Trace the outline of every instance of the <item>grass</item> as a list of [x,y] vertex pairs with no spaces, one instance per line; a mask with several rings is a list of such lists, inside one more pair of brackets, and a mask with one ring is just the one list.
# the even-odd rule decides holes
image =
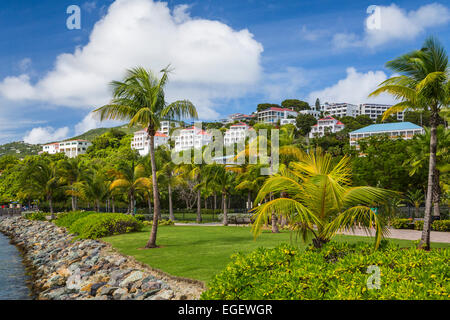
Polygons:
[[[162,247],[155,249],[142,249],[148,240],[150,229],[146,228],[143,232],[125,234],[103,238],[103,240],[111,244],[123,254],[133,256],[138,260],[153,267],[173,275],[195,279],[207,282],[216,274],[223,270],[230,261],[230,256],[234,253],[239,252],[248,253],[259,247],[271,248],[283,243],[290,243],[292,239],[296,245],[304,249],[306,245],[299,241],[295,242],[290,231],[283,231],[278,234],[273,234],[268,231],[261,234],[255,241],[249,227],[197,226],[163,226],[158,229],[158,239],[157,244]],[[334,241],[346,241],[352,243],[360,241],[373,243],[373,238],[369,237],[340,235],[335,235]],[[413,241],[396,239],[389,240],[403,247],[410,247],[414,245]],[[450,247],[449,243],[433,243],[432,248]]]

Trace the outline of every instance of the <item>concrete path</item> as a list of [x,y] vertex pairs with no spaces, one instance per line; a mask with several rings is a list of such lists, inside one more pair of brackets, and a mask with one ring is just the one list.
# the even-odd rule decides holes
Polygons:
[[[389,235],[387,235],[387,238],[401,239],[406,240],[417,240],[421,238],[422,231],[414,230],[399,229],[395,229],[389,228]],[[450,232],[445,232],[431,231],[431,242],[450,243]],[[365,230],[360,228],[356,228],[352,231],[347,231],[339,232],[339,234],[351,235],[362,236],[374,236],[376,232],[372,231],[367,234]],[[222,223],[205,223],[201,224],[193,223],[175,223],[176,226],[222,226]],[[228,226],[237,226],[235,225],[231,224]],[[246,225],[237,225],[240,226],[248,226]]]

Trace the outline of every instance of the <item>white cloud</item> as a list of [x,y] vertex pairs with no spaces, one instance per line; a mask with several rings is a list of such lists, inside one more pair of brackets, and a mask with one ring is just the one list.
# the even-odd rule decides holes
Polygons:
[[23,58],[18,64],[19,68],[21,72],[25,72],[31,67],[32,61],[30,58]]
[[262,45],[253,39],[253,35],[246,29],[237,31],[220,22],[203,19],[193,19],[187,11],[188,5],[177,6],[172,13],[165,3],[148,0],[116,0],[109,8],[107,14],[94,26],[88,45],[76,48],[74,53],[63,53],[56,58],[54,69],[50,71],[36,83],[32,83],[28,74],[3,79],[0,83],[0,95],[9,99],[18,101],[23,100],[40,101],[55,105],[79,108],[92,109],[108,102],[111,96],[108,82],[122,78],[126,69],[140,65],[157,72],[170,63],[175,68],[166,91],[169,102],[178,99],[190,99],[198,108],[202,119],[211,119],[218,115],[214,108],[215,99],[237,98],[242,95],[259,80],[261,75],[260,56],[263,50]]
[[308,81],[305,77],[305,72],[303,69],[294,67],[288,67],[283,71],[266,74],[263,87],[265,96],[272,101],[280,101],[285,99],[289,97],[293,97],[298,96],[300,89],[306,85]]
[[55,141],[62,140],[68,137],[69,129],[68,127],[64,127],[57,129],[50,127],[38,127],[34,128],[25,135],[23,139],[24,143],[36,144],[45,143]]
[[[360,37],[353,33],[336,33],[333,38],[333,43],[336,48],[361,47],[364,46],[372,48],[394,41],[400,41],[411,40],[422,34],[429,28],[447,24],[450,20],[450,10],[444,5],[437,3],[433,3],[425,5],[414,11],[414,10],[408,12],[394,4],[387,6],[377,6],[379,9],[379,14],[375,11],[367,17],[365,25],[364,36]],[[379,22],[378,27],[368,27],[371,25],[370,21],[375,21]],[[379,16],[379,20],[377,19],[377,15]]]
[[327,102],[338,102],[336,103],[345,102],[354,104],[367,103],[386,103],[390,104],[394,103],[393,97],[386,95],[381,95],[377,97],[368,98],[368,95],[377,88],[380,83],[387,79],[386,74],[382,71],[369,71],[366,73],[361,73],[352,67],[346,69],[347,75],[344,79],[339,80],[336,84],[321,90],[310,92],[308,101],[313,104],[318,97],[322,103]]
[[76,124],[74,128],[75,130],[75,135],[79,135],[84,133],[92,129],[98,128],[101,127],[108,127],[117,126],[121,124],[122,124],[122,122],[112,121],[105,121],[101,122],[98,117],[98,116],[91,112],[86,116],[83,119],[83,120]]
[[304,25],[303,25],[300,30],[300,37],[305,40],[310,41],[316,41],[328,35],[329,35],[330,31],[326,29],[309,29]]

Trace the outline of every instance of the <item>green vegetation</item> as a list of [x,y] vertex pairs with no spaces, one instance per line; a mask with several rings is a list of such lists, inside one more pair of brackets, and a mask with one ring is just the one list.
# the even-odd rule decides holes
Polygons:
[[[261,248],[247,255],[236,255],[228,266],[209,283],[209,289],[201,295],[203,299],[238,300],[304,299],[325,300],[343,299],[370,300],[398,299],[403,300],[449,299],[450,291],[448,280],[450,273],[450,267],[447,262],[450,253],[450,249],[433,250],[429,252],[412,248],[406,250],[390,244],[374,252],[368,244],[353,244],[332,242],[326,245],[320,251],[311,246],[303,252],[294,247],[285,244],[272,249]],[[370,275],[367,271],[370,266],[378,266],[381,276],[378,289],[368,289],[367,284]]]
[[102,237],[137,231],[142,230],[142,225],[138,220],[131,216],[118,213],[97,213],[95,214],[90,214],[73,222],[69,228],[69,232],[76,234],[80,238],[96,239]]
[[13,142],[1,145],[0,146],[0,157],[9,155],[18,158],[22,158],[28,155],[37,155],[39,151],[43,150],[42,149],[42,146],[38,144],[37,145],[25,143],[21,141],[19,142]]
[[[269,230],[265,231],[256,239],[252,236],[250,227],[194,226],[166,226],[159,229],[158,236],[161,247],[156,250],[142,250],[148,238],[146,233],[150,230],[147,226],[142,232],[125,234],[101,239],[116,247],[121,253],[132,256],[142,262],[176,276],[180,276],[205,281],[211,280],[213,276],[223,270],[230,261],[230,256],[239,252],[246,254],[260,247],[272,248],[284,243],[288,244],[292,241],[296,248],[301,251],[307,246],[288,231],[284,231],[274,234]],[[333,241],[353,243],[361,241],[373,246],[373,238],[357,236],[336,235]],[[388,240],[402,247],[414,247],[413,241],[393,239]],[[450,247],[449,243],[432,243],[432,248],[445,247]]]
[[85,217],[97,213],[93,211],[72,211],[74,212],[60,213],[58,214],[56,219],[53,221],[56,225],[61,227],[70,228],[73,223],[78,220]]
[[29,213],[25,213],[24,216],[25,218],[30,220],[45,221],[47,220],[46,217],[45,213],[41,212],[31,212]]

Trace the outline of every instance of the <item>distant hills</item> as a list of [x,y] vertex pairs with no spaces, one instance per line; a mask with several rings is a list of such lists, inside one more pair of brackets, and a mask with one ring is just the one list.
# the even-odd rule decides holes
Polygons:
[[[13,155],[22,158],[28,155],[37,155],[39,151],[42,151],[42,144],[29,144],[22,141],[18,141],[0,145],[0,157],[6,155]],[[92,129],[82,134],[65,140],[69,140],[80,139],[92,141],[95,138],[103,134],[112,128],[95,128],[97,129]],[[113,128],[116,129],[117,129],[127,134],[132,134],[140,128],[130,128],[126,125],[122,125]]]

